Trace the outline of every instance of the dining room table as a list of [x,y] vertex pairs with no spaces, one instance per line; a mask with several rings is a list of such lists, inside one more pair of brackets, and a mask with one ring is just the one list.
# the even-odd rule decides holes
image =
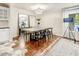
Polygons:
[[53,28],[51,27],[33,27],[31,28],[22,28],[21,31],[23,31],[25,38],[25,39],[27,43],[30,39],[30,34],[33,33],[45,30],[50,30],[53,37]]

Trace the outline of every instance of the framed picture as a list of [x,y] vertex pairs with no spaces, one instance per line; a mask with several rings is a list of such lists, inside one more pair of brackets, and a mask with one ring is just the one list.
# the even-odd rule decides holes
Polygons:
[[19,14],[18,16],[19,22],[18,20],[19,24],[19,28],[25,28],[29,27],[29,22],[28,15],[23,14]]

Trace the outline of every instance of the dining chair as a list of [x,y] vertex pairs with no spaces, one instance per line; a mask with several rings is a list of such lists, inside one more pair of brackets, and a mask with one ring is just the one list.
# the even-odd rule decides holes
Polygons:
[[39,42],[38,36],[36,32],[34,32],[30,34],[30,40],[35,47],[36,47],[37,44],[39,47],[39,43],[38,40]]
[[53,35],[52,28],[48,29],[46,29],[45,34],[47,38],[48,39],[52,39],[53,37]]
[[43,43],[46,42],[45,30],[42,30],[40,31],[41,39]]

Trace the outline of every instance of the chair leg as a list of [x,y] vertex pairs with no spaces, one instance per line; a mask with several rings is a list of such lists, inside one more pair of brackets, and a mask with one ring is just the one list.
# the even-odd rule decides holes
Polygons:
[[53,40],[53,32],[51,28],[51,34]]
[[39,41],[35,41],[37,42],[34,42],[34,45],[36,48],[39,47]]
[[46,42],[46,39],[44,39],[44,42]]
[[37,46],[37,42],[34,42],[35,49]]

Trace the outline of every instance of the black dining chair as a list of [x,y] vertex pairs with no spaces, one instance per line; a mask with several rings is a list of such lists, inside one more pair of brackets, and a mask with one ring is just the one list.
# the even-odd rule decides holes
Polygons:
[[39,46],[39,45],[40,33],[38,32],[33,32],[32,34],[31,32],[30,39],[33,43],[35,47],[38,46]]
[[52,28],[48,29],[46,29],[45,34],[48,40],[49,39],[53,38],[53,35]]
[[34,45],[35,36],[35,33],[31,33],[30,36],[30,43],[31,41]]
[[45,30],[42,30],[40,31],[41,39],[43,43],[46,42]]
[[35,32],[35,39],[38,40],[38,47],[40,44],[41,38],[40,31],[36,31],[38,32]]

